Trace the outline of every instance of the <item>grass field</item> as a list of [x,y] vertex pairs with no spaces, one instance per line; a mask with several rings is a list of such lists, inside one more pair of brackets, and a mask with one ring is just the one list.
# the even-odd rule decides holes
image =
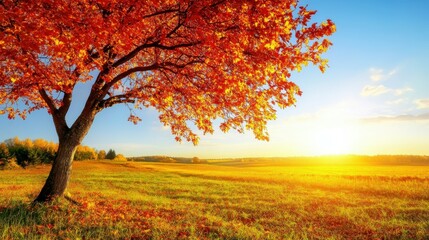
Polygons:
[[81,202],[81,207],[65,201],[59,201],[47,206],[30,207],[30,203],[42,186],[49,170],[48,166],[27,169],[0,171],[0,239],[429,239],[429,166],[362,166],[342,165],[300,166],[267,161],[250,163],[220,161],[207,164],[153,163],[94,161],[74,162],[69,190],[73,198]]

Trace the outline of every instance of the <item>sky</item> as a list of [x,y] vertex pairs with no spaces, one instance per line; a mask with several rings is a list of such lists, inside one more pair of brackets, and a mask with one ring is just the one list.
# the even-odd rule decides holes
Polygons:
[[[279,110],[276,120],[268,123],[270,142],[257,141],[251,132],[241,134],[234,132],[224,133],[216,128],[214,135],[202,135],[198,146],[186,142],[177,143],[169,130],[159,123],[157,111],[148,108],[137,114],[144,120],[136,126],[128,121],[129,111],[126,106],[116,106],[99,113],[83,144],[102,150],[112,149],[127,156],[164,155],[182,157],[216,158],[310,156],[344,154],[374,155],[383,154],[429,155],[429,53],[429,13],[429,0],[404,1],[400,0],[308,0],[300,2],[310,8],[318,11],[314,19],[319,22],[331,18],[337,26],[337,32],[330,38],[334,45],[324,56],[329,59],[329,67],[323,75],[316,67],[309,67],[298,73],[293,73],[291,80],[298,84],[303,92],[295,107]],[[0,115],[0,142],[13,137],[36,139],[41,138],[56,142],[57,138],[51,118],[44,109],[32,113],[25,121],[18,119],[9,121],[5,115]],[[78,103],[73,106],[67,120],[72,121],[81,107],[79,103],[85,99],[89,90],[89,85],[81,85],[76,89],[74,101]]]

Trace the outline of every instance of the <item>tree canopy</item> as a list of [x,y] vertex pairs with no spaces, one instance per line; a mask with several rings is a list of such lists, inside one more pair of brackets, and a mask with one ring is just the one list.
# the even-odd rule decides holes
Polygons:
[[[320,23],[310,20],[316,12],[298,4],[298,0],[157,0],[147,1],[125,0],[0,0],[0,114],[7,114],[9,118],[22,117],[37,109],[47,109],[52,116],[59,142],[57,153],[47,180],[35,202],[47,202],[64,195],[70,177],[72,162],[79,145],[87,134],[96,116],[101,110],[119,104],[128,104],[130,111],[129,120],[135,123],[141,121],[133,110],[150,107],[158,110],[160,121],[170,128],[177,141],[186,140],[197,144],[199,139],[192,125],[205,134],[214,132],[213,120],[220,119],[220,130],[252,131],[257,139],[268,140],[266,122],[276,118],[276,107],[284,108],[294,104],[296,95],[302,94],[299,88],[290,78],[292,71],[300,71],[303,66],[314,63],[323,73],[328,61],[320,56],[332,45],[328,38],[335,30],[335,24],[329,19]],[[74,89],[78,84],[87,82],[92,87],[80,114],[73,123],[67,123],[66,117],[73,100]]]
[[[80,122],[102,110],[117,104],[127,104],[133,109],[152,107],[160,113],[159,119],[164,125],[169,126],[178,141],[185,140],[197,143],[199,139],[189,124],[194,125],[205,134],[214,132],[213,120],[221,118],[220,129],[224,131],[234,129],[240,132],[251,130],[258,139],[267,140],[266,122],[276,117],[276,106],[283,108],[294,104],[296,95],[302,94],[299,87],[290,80],[291,73],[311,63],[318,66],[323,73],[328,61],[320,56],[332,43],[326,38],[335,31],[335,24],[329,19],[319,23],[310,20],[316,12],[298,4],[298,0],[197,0],[136,1],[132,0],[44,0],[36,1],[14,0],[2,0],[0,6],[0,113],[12,118],[19,116],[23,118],[32,111],[44,108],[52,115],[59,135],[66,130],[81,127]],[[69,126],[65,119],[73,98],[73,90],[78,83],[92,82],[91,90],[80,117]],[[135,123],[141,120],[131,109],[129,120]]]

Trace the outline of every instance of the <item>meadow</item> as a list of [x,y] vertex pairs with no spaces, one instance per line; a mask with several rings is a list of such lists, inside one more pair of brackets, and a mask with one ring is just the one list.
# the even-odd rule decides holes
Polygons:
[[27,169],[8,170],[0,171],[0,239],[429,239],[429,166],[394,165],[346,164],[337,161],[321,164],[314,163],[306,165],[292,164],[285,161],[247,161],[209,160],[207,164],[139,162],[91,161],[74,162],[72,178],[68,188],[69,196],[81,203],[77,206],[64,199],[45,206],[34,206],[30,205],[43,184],[49,171],[49,166],[39,166]]

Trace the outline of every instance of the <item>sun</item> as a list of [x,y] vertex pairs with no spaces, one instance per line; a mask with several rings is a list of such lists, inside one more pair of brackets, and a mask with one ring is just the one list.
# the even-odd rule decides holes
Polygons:
[[350,153],[352,149],[353,135],[353,131],[348,127],[342,126],[337,127],[330,127],[321,129],[314,133],[314,138],[312,142],[312,150],[314,155],[333,155],[346,154]]

